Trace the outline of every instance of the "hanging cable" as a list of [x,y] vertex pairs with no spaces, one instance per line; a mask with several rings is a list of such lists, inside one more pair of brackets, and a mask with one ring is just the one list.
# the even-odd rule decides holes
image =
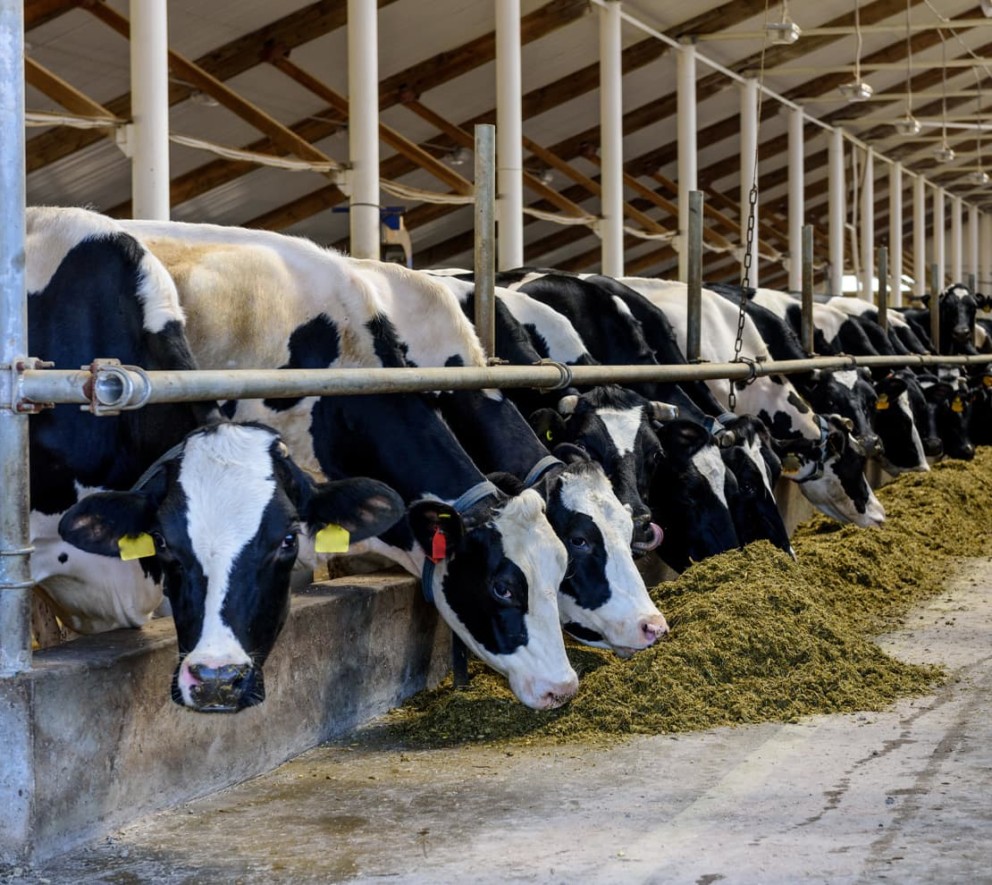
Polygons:
[[942,64],[941,68],[942,78],[942,114],[941,145],[934,153],[935,159],[941,163],[951,162],[955,157],[955,151],[948,146],[947,137],[947,78],[946,55],[946,39],[943,29],[937,29],[941,39],[942,55]]

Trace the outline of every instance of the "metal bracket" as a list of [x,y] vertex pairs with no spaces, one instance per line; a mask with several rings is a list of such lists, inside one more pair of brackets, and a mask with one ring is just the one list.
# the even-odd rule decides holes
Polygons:
[[[88,366],[80,367],[85,371],[90,371],[91,377],[84,385],[83,391],[89,400],[88,404],[79,406],[82,411],[89,411],[96,416],[114,416],[125,410],[131,410],[143,407],[148,401],[152,392],[150,379],[143,368],[130,365],[122,365],[118,359],[96,359]],[[140,377],[140,383],[135,384],[134,373]]]
[[35,402],[27,400],[20,395],[22,377],[24,372],[30,370],[53,368],[54,363],[31,357],[15,357],[10,365],[0,366],[3,376],[0,386],[2,386],[2,401],[0,407],[21,414],[36,414],[45,409],[54,407],[54,403],[46,402]]
[[127,123],[115,129],[114,137],[115,143],[122,152],[126,158],[131,158],[133,153],[133,131],[134,127],[133,123]]

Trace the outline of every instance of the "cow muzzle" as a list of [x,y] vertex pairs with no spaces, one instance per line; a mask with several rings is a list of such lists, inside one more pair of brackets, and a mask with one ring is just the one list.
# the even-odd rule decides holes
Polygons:
[[264,697],[260,672],[249,663],[210,665],[203,663],[194,663],[187,666],[181,665],[177,672],[176,684],[174,688],[174,699],[180,704],[198,712],[217,713],[234,713],[260,702]]
[[660,526],[652,522],[648,522],[645,524],[635,524],[634,535],[631,544],[631,548],[635,555],[642,555],[658,547],[662,542],[664,537],[664,533]]

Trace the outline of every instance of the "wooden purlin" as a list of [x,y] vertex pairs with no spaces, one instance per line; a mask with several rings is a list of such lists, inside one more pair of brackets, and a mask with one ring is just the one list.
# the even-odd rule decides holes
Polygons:
[[[24,70],[25,82],[41,92],[71,113],[86,117],[107,117],[109,122],[116,119],[108,109],[80,91],[76,89],[27,55],[24,59]],[[96,130],[112,140],[116,138],[116,127],[111,123],[105,128]]]
[[66,13],[79,6],[83,5],[82,0],[25,0],[24,9],[24,26],[25,32],[38,27]]

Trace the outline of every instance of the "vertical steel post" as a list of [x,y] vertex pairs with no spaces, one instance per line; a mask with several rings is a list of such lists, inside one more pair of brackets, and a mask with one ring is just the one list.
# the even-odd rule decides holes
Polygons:
[[[740,142],[739,146],[740,172],[739,216],[742,226],[742,256],[742,270],[744,265],[744,259],[749,259],[750,271],[747,284],[755,288],[759,284],[757,223],[759,215],[757,201],[753,208],[753,217],[750,202],[750,193],[757,180],[758,121],[758,80],[748,77],[740,86]],[[754,224],[755,234],[750,244],[749,257],[746,233],[749,224]]]
[[801,314],[801,338],[803,348],[807,355],[814,353],[813,279],[814,273],[813,226],[807,224],[802,227],[802,291]]
[[14,397],[11,366],[27,353],[27,315],[24,272],[25,246],[25,168],[23,32],[23,5],[21,0],[0,0],[0,372],[6,372],[6,383],[0,383],[8,402],[0,405],[0,470],[4,499],[0,512],[0,676],[9,676],[31,667],[29,521],[28,416],[9,408]]
[[903,246],[903,168],[901,163],[895,163],[890,167],[889,184],[889,242],[893,305],[897,307],[902,306]]
[[802,249],[802,234],[804,207],[804,113],[802,107],[788,109],[788,232],[789,252],[788,285],[791,292],[799,291],[802,287],[803,264],[801,259]]
[[699,360],[701,354],[702,264],[703,192],[694,189],[688,195],[688,228],[686,241],[688,262],[687,271],[687,330],[686,357],[691,362]]
[[864,167],[864,178],[861,190],[860,223],[860,247],[862,267],[862,275],[859,296],[870,303],[873,299],[875,270],[874,265],[874,241],[875,237],[874,218],[874,152],[870,147],[865,150]]
[[888,298],[888,256],[889,252],[887,247],[881,246],[878,250],[878,275],[879,283],[877,297],[878,323],[886,332],[888,328],[887,320]]
[[970,291],[973,294],[977,292],[977,276],[974,272],[969,272],[967,276],[967,284]]
[[925,180],[922,175],[917,175],[914,184],[913,211],[913,238],[914,272],[915,276],[913,294],[920,296],[926,293],[927,281],[927,270],[925,249],[926,227],[925,223],[926,201]]
[[[968,255],[967,266],[968,277],[977,281],[979,270],[979,210],[977,205],[971,204],[968,208],[968,224],[967,251]],[[974,284],[971,291],[975,291]]]
[[929,304],[930,314],[930,333],[935,353],[940,354],[940,329],[939,296],[941,288],[941,268],[939,262],[934,262],[931,266],[931,291]]
[[132,211],[135,218],[168,220],[170,215],[169,93],[168,66],[168,40],[166,0],[130,0],[130,55],[133,123],[130,128],[130,146],[132,185]]
[[963,212],[963,203],[960,197],[952,197],[950,201],[951,209],[951,245],[950,276],[952,284],[963,280],[963,230],[962,226]]
[[943,188],[938,187],[933,190],[933,212],[931,234],[933,245],[933,262],[937,267],[937,273],[934,278],[933,294],[936,295],[942,288],[946,273],[946,254],[945,250],[946,244],[946,212],[945,192]]
[[624,265],[623,222],[623,147],[621,5],[620,0],[610,0],[599,10],[600,86],[601,198],[601,221],[600,230],[603,274],[618,277],[623,275]]
[[379,101],[377,7],[376,0],[347,0],[348,80],[348,130],[351,188],[349,208],[350,251],[357,258],[379,260],[381,237],[379,139]]
[[690,224],[690,194],[697,188],[696,97],[696,49],[694,44],[688,43],[680,47],[677,58],[677,120],[678,134],[677,147],[678,179],[679,233],[680,240],[679,257],[679,280],[689,282],[689,265],[690,259],[686,242]]
[[499,219],[499,250],[498,259],[500,270],[507,270],[524,264],[523,207],[522,110],[520,0],[495,0],[496,32],[496,78],[498,157],[498,181],[499,193],[496,211]]
[[495,271],[495,205],[496,201],[495,128],[492,124],[477,124],[475,128],[475,168],[474,172],[475,192],[474,216],[475,224],[474,276],[475,282],[474,320],[477,334],[488,358],[495,355],[494,283]]
[[843,294],[845,211],[844,148],[843,133],[841,129],[831,130],[828,154],[829,170],[829,255],[830,267],[827,291],[832,295],[839,295]]

